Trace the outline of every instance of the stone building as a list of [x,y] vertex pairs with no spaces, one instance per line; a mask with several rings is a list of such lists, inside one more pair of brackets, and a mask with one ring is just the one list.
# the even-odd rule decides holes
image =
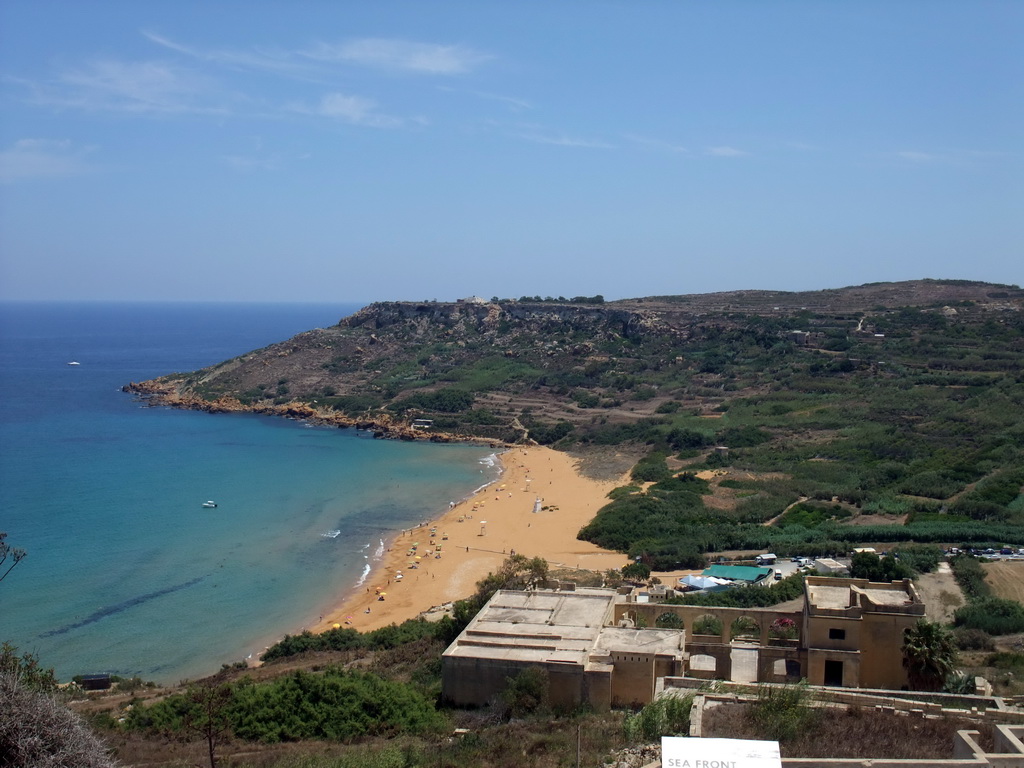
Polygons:
[[[875,583],[860,579],[813,576],[805,580],[803,606],[792,610],[643,604],[626,601],[615,605],[614,621],[625,619],[637,625],[656,626],[671,616],[686,629],[686,676],[732,680],[734,652],[738,645],[757,647],[755,682],[792,682],[804,679],[814,685],[899,689],[908,684],[901,651],[905,631],[925,615],[925,607],[910,579],[888,583]],[[718,627],[709,635],[708,626]]]
[[657,678],[684,674],[683,634],[682,630],[647,630],[611,625],[617,594],[612,590],[583,589],[574,591],[498,591],[442,656],[442,698],[456,705],[483,705],[492,701],[505,688],[507,681],[529,667],[540,667],[548,673],[551,704],[560,707],[572,707],[585,702],[597,710],[652,701]]
[[586,703],[598,710],[653,701],[660,677],[683,677],[732,679],[737,649],[757,656],[751,678],[755,682],[789,682],[804,679],[814,685],[898,689],[907,685],[901,650],[905,631],[924,616],[925,607],[909,579],[885,584],[847,578],[807,577],[802,607],[788,610],[669,605],[653,602],[633,602],[630,596],[602,589],[567,591],[498,591],[442,656],[442,697],[453,704],[482,706],[496,699],[511,678],[530,667],[540,667],[548,673],[551,703],[564,708]]

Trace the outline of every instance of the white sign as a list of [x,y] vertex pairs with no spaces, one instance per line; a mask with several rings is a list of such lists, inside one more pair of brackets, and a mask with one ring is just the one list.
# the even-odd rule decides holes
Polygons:
[[764,741],[712,738],[662,737],[662,768],[781,768],[781,759],[778,741]]

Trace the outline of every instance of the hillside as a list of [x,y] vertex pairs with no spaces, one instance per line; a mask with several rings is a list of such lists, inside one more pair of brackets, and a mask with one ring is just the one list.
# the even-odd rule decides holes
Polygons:
[[[1020,458],[1023,448],[1024,292],[1016,287],[961,281],[921,280],[800,293],[750,291],[603,302],[599,297],[372,304],[328,329],[317,329],[200,371],[176,374],[128,387],[166,404],[209,410],[250,410],[375,429],[383,437],[533,441],[581,452],[600,445],[628,444],[642,456],[633,476],[656,486],[623,489],[580,536],[606,547],[645,555],[661,566],[690,562],[701,552],[751,548],[815,552],[840,551],[854,541],[1024,542]],[[413,428],[414,419],[429,419],[428,428]]]
[[[925,330],[908,321],[907,310],[916,309],[928,326],[972,327],[1020,316],[1024,292],[1014,287],[959,281],[882,283],[835,290],[797,293],[751,291],[642,298],[595,304],[553,300],[503,300],[487,303],[376,302],[327,329],[316,329],[206,369],[128,385],[133,392],[158,395],[162,403],[209,410],[262,410],[399,432],[415,418],[434,418],[434,432],[552,443],[549,427],[563,420],[571,424],[632,422],[653,415],[671,399],[700,409],[717,406],[725,392],[741,392],[735,374],[757,362],[758,349],[775,357],[789,355],[809,365],[841,354],[844,359],[876,356],[876,333],[892,330],[901,339]],[[972,370],[970,357],[961,344],[955,369]],[[884,352],[902,356],[915,350],[889,343]],[[931,363],[920,348],[908,362]],[[537,434],[527,434],[517,421],[536,428]]]

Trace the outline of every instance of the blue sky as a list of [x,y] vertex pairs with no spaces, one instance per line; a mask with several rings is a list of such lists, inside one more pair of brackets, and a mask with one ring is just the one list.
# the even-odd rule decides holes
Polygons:
[[1024,283],[1024,2],[920,2],[540,1],[282,2],[4,0],[0,10],[0,299],[352,301],[534,295],[602,295],[612,298],[750,288],[809,289],[929,276]]

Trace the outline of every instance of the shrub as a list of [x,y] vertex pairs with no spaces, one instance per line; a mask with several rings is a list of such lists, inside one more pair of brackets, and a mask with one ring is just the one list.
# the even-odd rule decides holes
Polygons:
[[1024,654],[1006,651],[994,653],[988,656],[985,661],[986,666],[1013,671],[1017,673],[1024,671]]
[[960,555],[951,560],[951,567],[957,582],[965,594],[968,601],[974,601],[986,598],[991,595],[991,589],[984,579],[984,571],[980,563],[976,558],[966,555]]
[[631,479],[635,482],[657,482],[669,479],[672,475],[666,463],[664,455],[659,453],[652,453],[643,459],[635,465],[631,473]]
[[5,641],[0,647],[0,676],[5,676],[18,681],[18,688],[45,693],[55,693],[58,689],[58,684],[52,668],[42,668],[36,655],[27,652],[19,656],[16,647]]
[[939,563],[943,558],[943,551],[940,547],[933,545],[903,545],[897,549],[896,553],[901,563],[919,573],[929,573],[935,571]]
[[1012,600],[989,597],[968,604],[957,609],[954,614],[954,626],[970,629],[980,629],[991,635],[1001,635],[1024,632],[1024,606]]
[[769,441],[772,438],[770,434],[754,426],[746,426],[742,427],[733,427],[727,428],[720,433],[718,439],[719,443],[732,448],[753,447]]
[[912,577],[913,573],[910,568],[890,555],[880,558],[877,554],[869,552],[859,552],[854,554],[851,560],[850,574],[852,578],[866,578],[873,582],[887,582]]
[[507,686],[502,693],[502,700],[510,717],[522,717],[546,710],[549,704],[549,680],[547,671],[540,667],[529,667],[513,677],[507,679]]
[[682,618],[673,612],[666,612],[658,617],[655,622],[655,627],[661,629],[684,629],[684,623]]
[[794,685],[763,685],[758,687],[758,701],[750,708],[750,717],[765,739],[783,742],[794,739],[803,732],[811,729],[818,716],[817,712],[810,707],[810,698],[806,683],[801,683]]
[[792,639],[796,637],[797,633],[797,627],[794,620],[786,617],[781,617],[772,622],[769,632],[771,637],[782,639]]
[[752,617],[742,616],[733,621],[730,629],[732,637],[758,637],[760,633],[760,625]]
[[628,564],[621,569],[621,574],[623,578],[644,581],[651,575],[651,568],[647,565],[641,562],[634,562]]
[[51,695],[25,686],[16,674],[0,670],[0,763],[11,768],[34,768],[38,766],[73,766],[77,768],[115,768],[116,764],[110,759],[103,744],[97,739],[79,717]]
[[953,631],[954,641],[959,649],[964,650],[994,650],[995,646],[992,637],[986,632],[979,629],[963,628],[958,628]]
[[689,735],[690,717],[693,700],[693,695],[683,697],[665,696],[646,705],[637,713],[627,715],[623,725],[625,738],[632,743],[658,741],[662,736]]
[[698,618],[693,625],[693,634],[716,635],[720,636],[723,630],[723,625],[721,619],[712,615],[705,615]]

